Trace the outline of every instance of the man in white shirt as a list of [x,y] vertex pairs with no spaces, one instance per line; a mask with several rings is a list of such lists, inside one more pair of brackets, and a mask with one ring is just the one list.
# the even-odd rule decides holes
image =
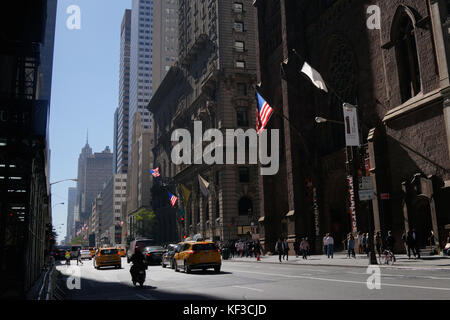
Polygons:
[[332,236],[331,236],[328,232],[326,240],[327,246],[327,256],[329,259],[331,255],[331,258],[333,258],[334,240]]

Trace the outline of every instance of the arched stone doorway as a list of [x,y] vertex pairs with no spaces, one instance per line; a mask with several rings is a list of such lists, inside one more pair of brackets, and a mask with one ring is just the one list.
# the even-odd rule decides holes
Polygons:
[[410,230],[415,229],[417,237],[417,243],[419,247],[424,247],[428,245],[427,240],[430,234],[433,229],[432,225],[430,205],[430,201],[427,197],[423,196],[418,196],[412,200],[411,209],[409,216],[409,226]]

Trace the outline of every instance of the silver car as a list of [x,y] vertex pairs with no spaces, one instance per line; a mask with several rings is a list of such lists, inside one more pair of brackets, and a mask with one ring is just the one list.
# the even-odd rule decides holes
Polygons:
[[92,258],[91,254],[89,250],[82,250],[80,251],[81,259],[87,259],[91,260]]

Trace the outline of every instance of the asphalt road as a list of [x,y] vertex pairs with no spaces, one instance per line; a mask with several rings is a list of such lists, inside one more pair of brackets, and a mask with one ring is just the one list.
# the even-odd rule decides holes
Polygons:
[[[221,273],[217,274],[212,270],[203,271],[199,270],[188,274],[159,266],[149,266],[146,281],[143,288],[133,286],[129,272],[130,264],[123,258],[122,269],[106,268],[99,270],[94,269],[91,261],[85,260],[83,265],[79,267],[80,289],[71,289],[66,299],[77,300],[238,300],[359,300],[429,300],[450,300],[450,271],[427,268],[406,269],[384,268],[380,270],[380,289],[368,289],[367,281],[371,274],[367,274],[365,268],[310,266],[263,263],[223,261]],[[64,265],[58,265],[57,269],[67,275],[70,269]],[[374,284],[376,279],[373,274],[370,283]],[[72,261],[71,267],[76,266],[76,261]]]

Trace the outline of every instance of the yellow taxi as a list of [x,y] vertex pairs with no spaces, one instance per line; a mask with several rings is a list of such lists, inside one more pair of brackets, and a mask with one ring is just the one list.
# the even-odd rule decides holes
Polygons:
[[108,266],[113,266],[120,269],[121,267],[121,258],[117,248],[99,248],[96,253],[93,262],[95,268],[98,269],[101,267]]
[[93,247],[89,247],[88,250],[90,251],[91,257],[94,257],[96,252],[97,248]]
[[117,248],[120,256],[123,257],[127,256],[126,255],[126,250],[123,248],[119,248],[121,247]]
[[207,270],[205,269],[213,268],[216,273],[219,273],[221,268],[221,256],[220,251],[213,241],[187,241],[179,244],[174,255],[175,265],[175,271],[179,272],[179,269],[183,269],[186,273],[190,273],[194,269],[198,269]]

